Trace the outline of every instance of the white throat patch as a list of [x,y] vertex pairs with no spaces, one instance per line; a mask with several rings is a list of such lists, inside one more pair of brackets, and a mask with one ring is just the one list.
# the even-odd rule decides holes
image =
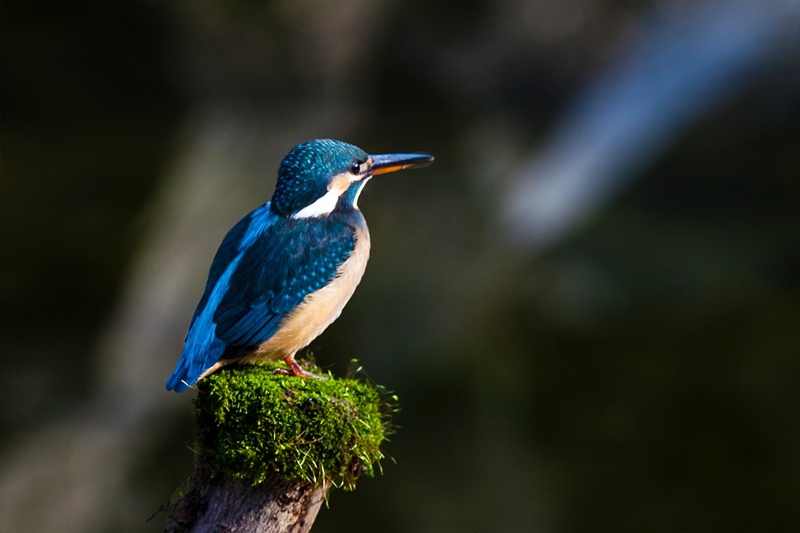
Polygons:
[[353,201],[353,207],[358,210],[358,200],[366,184],[371,178],[371,176],[362,180],[357,191]]

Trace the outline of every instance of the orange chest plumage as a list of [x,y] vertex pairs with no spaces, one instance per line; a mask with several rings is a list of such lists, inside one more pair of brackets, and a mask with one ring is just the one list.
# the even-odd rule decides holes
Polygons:
[[245,358],[246,360],[263,359],[274,360],[292,355],[306,346],[324,331],[340,314],[342,310],[352,296],[365,271],[370,252],[370,238],[368,230],[365,225],[356,230],[356,240],[352,254],[339,267],[333,280],[323,288],[308,295],[304,299],[294,310],[285,317],[278,329],[271,338],[259,345],[255,353]]

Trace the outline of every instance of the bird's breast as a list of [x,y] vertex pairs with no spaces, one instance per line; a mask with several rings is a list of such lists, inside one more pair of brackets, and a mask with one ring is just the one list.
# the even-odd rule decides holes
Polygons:
[[334,278],[325,287],[310,294],[284,319],[280,327],[272,337],[260,345],[255,358],[277,359],[292,355],[306,346],[324,331],[340,314],[343,308],[352,296],[364,273],[370,255],[370,237],[366,225],[356,228],[355,246],[350,256],[340,265]]

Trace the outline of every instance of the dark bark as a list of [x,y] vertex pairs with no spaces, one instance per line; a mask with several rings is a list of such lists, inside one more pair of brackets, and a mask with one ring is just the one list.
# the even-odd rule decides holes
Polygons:
[[247,482],[230,481],[221,474],[211,479],[204,460],[200,459],[195,469],[192,489],[182,498],[170,506],[166,532],[208,533],[304,533],[310,530],[329,487],[327,483],[317,487],[303,481],[280,481],[278,474],[271,474],[261,483],[254,485]]

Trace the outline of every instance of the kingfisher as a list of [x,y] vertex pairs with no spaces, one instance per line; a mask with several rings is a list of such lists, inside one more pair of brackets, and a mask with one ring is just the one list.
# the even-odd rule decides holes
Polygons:
[[280,164],[275,190],[271,200],[246,215],[225,236],[212,262],[204,291],[192,318],[180,360],[166,384],[167,389],[181,392],[228,363],[282,359],[288,366],[286,373],[302,377],[322,378],[299,366],[295,359],[296,353],[308,345],[336,319],[353,294],[364,273],[370,252],[370,234],[357,202],[365,184],[374,176],[431,163],[435,159],[426,153],[399,153],[372,155],[353,145],[338,140],[318,139],[299,144],[286,155]]

